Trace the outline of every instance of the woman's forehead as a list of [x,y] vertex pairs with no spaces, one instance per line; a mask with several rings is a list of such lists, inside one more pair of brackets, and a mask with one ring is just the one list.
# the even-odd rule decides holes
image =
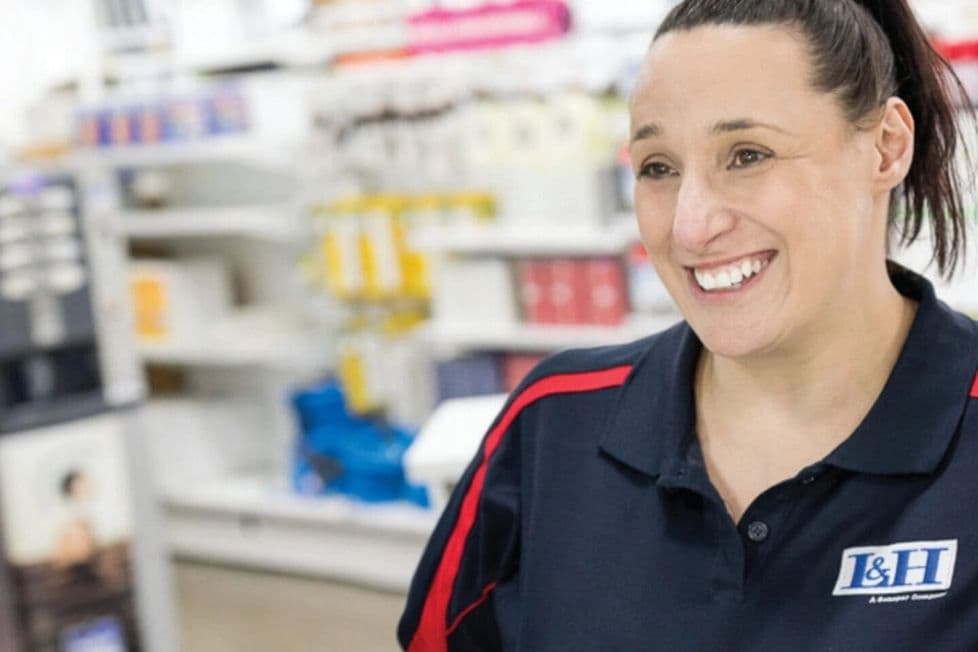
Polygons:
[[699,119],[703,128],[711,129],[715,123],[733,119],[750,119],[761,121],[784,119],[810,111],[823,111],[833,98],[816,90],[811,86],[812,68],[805,43],[796,31],[785,27],[765,26],[705,26],[691,30],[671,32],[658,39],[647,56],[632,99],[632,119],[644,123],[654,123],[667,131],[672,120],[688,124]]

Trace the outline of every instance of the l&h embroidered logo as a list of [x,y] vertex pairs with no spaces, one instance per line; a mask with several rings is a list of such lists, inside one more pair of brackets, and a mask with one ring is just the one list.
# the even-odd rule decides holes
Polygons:
[[947,591],[951,587],[955,565],[958,540],[908,542],[879,547],[872,546],[849,548],[843,551],[839,575],[833,592],[833,596],[860,595],[879,595]]

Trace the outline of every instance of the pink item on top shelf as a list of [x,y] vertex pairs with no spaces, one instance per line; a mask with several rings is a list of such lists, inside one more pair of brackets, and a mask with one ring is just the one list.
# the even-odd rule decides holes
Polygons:
[[487,4],[474,8],[458,10],[434,9],[408,18],[408,50],[414,54],[469,50],[500,47],[517,44],[535,43],[561,37],[571,29],[571,13],[565,2],[554,0],[521,0],[505,4]]

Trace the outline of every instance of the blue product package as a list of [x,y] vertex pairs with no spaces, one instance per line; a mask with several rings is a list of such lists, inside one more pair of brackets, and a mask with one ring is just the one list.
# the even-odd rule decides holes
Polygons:
[[184,141],[200,139],[206,132],[203,102],[196,98],[175,98],[168,101],[165,107],[165,121],[164,132],[166,141]]
[[298,391],[293,394],[291,402],[299,417],[300,425],[303,430],[310,430],[320,426],[343,425],[352,425],[356,420],[346,409],[345,399],[341,386],[333,380],[327,380],[317,385]]
[[114,111],[110,108],[99,109],[96,115],[97,127],[97,146],[106,148],[112,146],[112,123]]
[[127,652],[128,648],[125,641],[125,637],[122,625],[115,617],[104,617],[90,622],[73,626],[61,634],[61,652]]
[[403,449],[391,434],[381,427],[375,426],[364,430],[351,440],[345,454],[345,461],[348,484],[345,490],[352,496],[362,501],[371,503],[393,501],[400,499],[403,494],[405,483],[404,472],[402,463]]
[[246,101],[240,90],[232,86],[218,88],[208,95],[205,102],[208,133],[214,135],[240,133],[248,130],[249,120]]
[[430,505],[425,489],[407,485],[403,466],[404,454],[415,438],[410,432],[354,416],[347,411],[344,394],[338,383],[330,380],[294,393],[291,398],[300,428],[293,454],[292,484],[295,491],[305,496],[339,494],[370,503],[406,500],[423,507]]
[[363,423],[349,414],[346,409],[344,396],[341,387],[334,381],[330,380],[294,393],[291,401],[297,415],[300,428],[296,441],[292,473],[292,482],[294,490],[303,495],[319,495],[346,491],[347,477],[345,470],[346,440],[364,427]]
[[438,363],[436,367],[437,389],[437,398],[439,402],[447,399],[500,393],[502,385],[499,365],[495,357],[490,355],[479,355],[470,357],[451,360]]

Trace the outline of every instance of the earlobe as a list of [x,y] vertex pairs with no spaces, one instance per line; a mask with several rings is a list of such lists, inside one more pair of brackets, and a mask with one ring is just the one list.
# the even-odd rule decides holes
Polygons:
[[877,129],[876,150],[879,164],[877,170],[878,181],[888,190],[900,186],[909,171],[913,160],[915,123],[907,105],[900,98],[890,98],[885,105],[881,121]]

